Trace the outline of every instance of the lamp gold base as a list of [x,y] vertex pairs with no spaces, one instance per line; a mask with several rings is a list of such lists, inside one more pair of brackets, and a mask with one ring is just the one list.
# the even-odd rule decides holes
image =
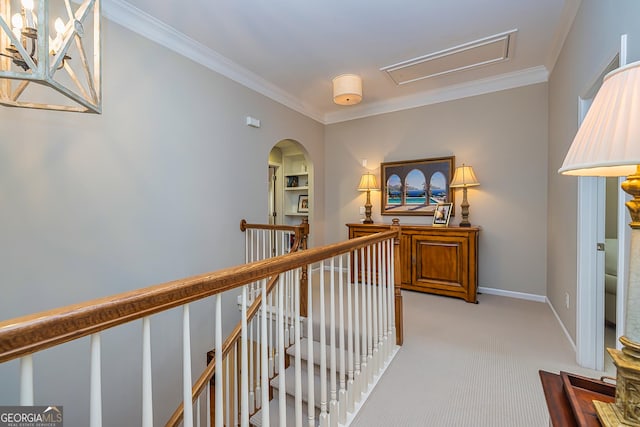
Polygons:
[[593,402],[602,425],[607,427],[620,426],[640,426],[640,358],[640,346],[623,335],[619,340],[623,345],[622,351],[616,349],[608,348],[607,350],[617,370],[615,403]]
[[608,403],[595,400],[593,402],[600,423],[605,427],[634,426],[638,426],[638,424],[629,424],[625,421],[623,416],[621,412],[615,403]]

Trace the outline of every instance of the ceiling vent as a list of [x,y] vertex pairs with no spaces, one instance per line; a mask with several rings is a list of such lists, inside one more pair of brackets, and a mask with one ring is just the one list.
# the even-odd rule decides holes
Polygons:
[[381,68],[380,71],[386,72],[397,85],[401,85],[428,78],[479,67],[508,60],[513,50],[516,29],[510,31],[481,39],[441,51],[405,61]]

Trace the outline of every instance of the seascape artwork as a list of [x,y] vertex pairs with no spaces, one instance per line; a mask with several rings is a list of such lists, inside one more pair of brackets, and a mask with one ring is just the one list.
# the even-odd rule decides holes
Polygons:
[[383,199],[382,214],[415,215],[433,215],[436,205],[441,203],[452,202],[452,195],[449,188],[450,179],[453,168],[453,157],[449,158],[430,159],[408,162],[383,163],[381,167],[385,193]]

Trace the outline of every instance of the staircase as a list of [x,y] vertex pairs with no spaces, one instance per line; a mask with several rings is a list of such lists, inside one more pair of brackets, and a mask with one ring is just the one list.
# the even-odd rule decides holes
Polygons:
[[[297,342],[287,348],[282,362],[276,355],[274,359],[274,374],[269,382],[271,399],[266,410],[260,407],[250,418],[250,425],[258,427],[267,425],[282,426],[298,425],[323,426],[349,425],[369,393],[395,355],[398,348],[388,314],[378,302],[387,301],[381,294],[385,288],[365,284],[358,293],[358,315],[359,324],[357,336],[353,331],[354,311],[344,307],[344,302],[354,300],[349,291],[357,285],[351,284],[339,287],[329,278],[341,275],[346,279],[347,274],[331,271],[322,273],[323,279],[318,272],[310,278],[310,288],[316,288],[319,282],[328,282],[328,287],[321,283],[319,288],[324,289],[323,297],[313,291],[309,311],[311,318],[301,319],[300,338],[296,338],[295,326],[291,328],[291,335]],[[351,328],[345,328],[345,319],[352,319]],[[371,308],[374,303],[378,306],[378,314]],[[334,304],[325,305],[325,300]],[[338,289],[342,287],[342,298]]]

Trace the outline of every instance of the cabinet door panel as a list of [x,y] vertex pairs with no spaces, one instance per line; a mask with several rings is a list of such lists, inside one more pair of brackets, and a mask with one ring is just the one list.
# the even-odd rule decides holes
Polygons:
[[414,285],[422,287],[426,290],[438,290],[447,295],[461,296],[466,299],[468,290],[468,241],[465,237],[451,236],[424,236],[414,235],[413,240],[414,257],[412,275]]
[[460,267],[464,264],[461,245],[457,243],[453,243],[445,244],[441,242],[418,241],[416,251],[416,279],[419,281],[426,281],[430,282],[435,281],[454,284],[459,284],[462,280],[460,273]]

